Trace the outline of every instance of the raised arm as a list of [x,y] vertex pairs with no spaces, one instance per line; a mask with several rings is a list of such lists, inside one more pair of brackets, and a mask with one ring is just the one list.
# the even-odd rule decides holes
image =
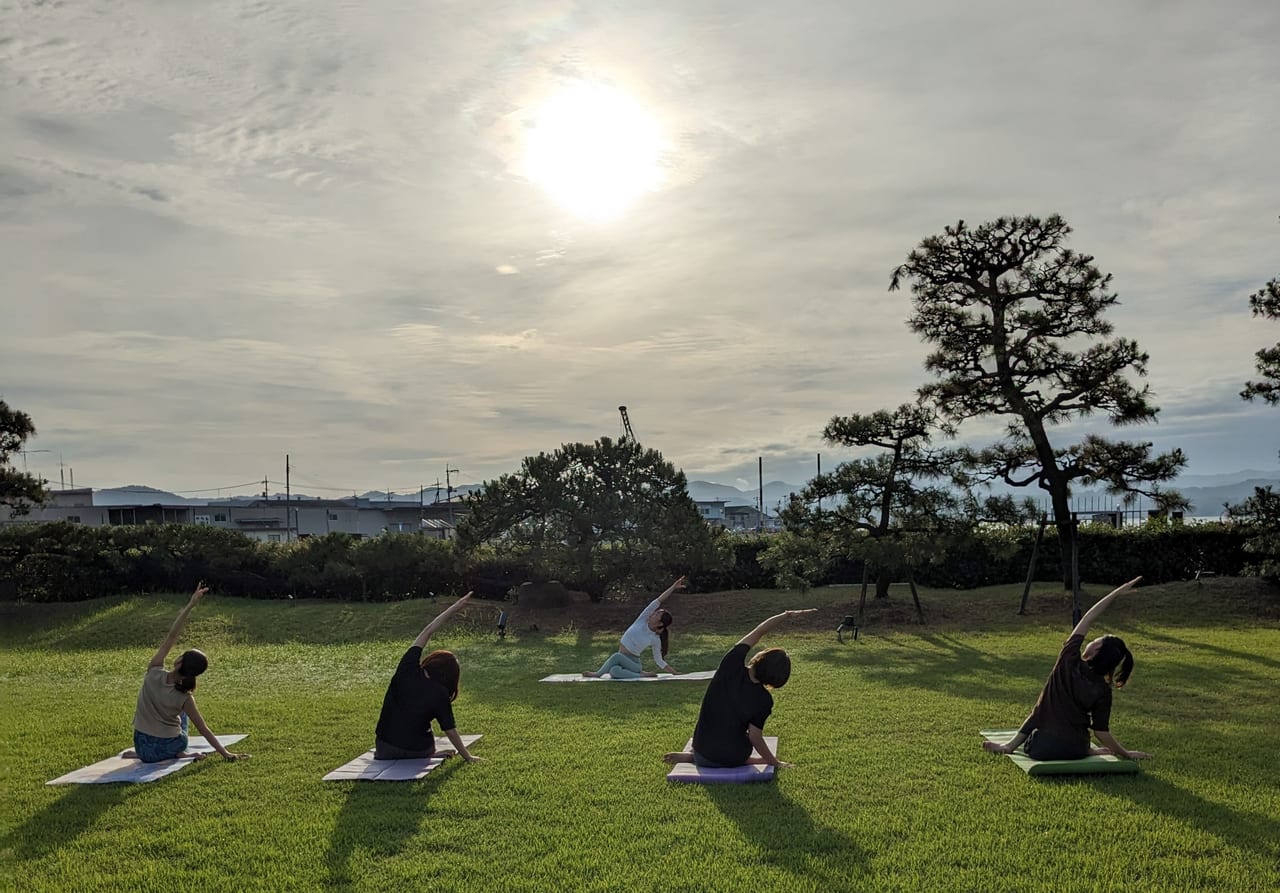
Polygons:
[[682,575],[666,590],[662,594],[658,596],[657,600],[660,605],[677,590],[682,590],[686,588],[687,582],[686,577]]
[[416,647],[423,647],[432,635],[446,623],[448,619],[462,607],[471,597],[473,593],[469,592],[438,615],[421,631],[412,644]]
[[809,609],[792,609],[773,616],[760,623],[757,627],[740,639],[737,644],[745,644],[753,648],[764,635],[784,620],[794,616],[816,612],[816,608]]
[[1072,631],[1072,636],[1078,635],[1082,636],[1086,634],[1091,624],[1117,596],[1136,585],[1142,578],[1141,576],[1131,580],[1115,589],[1092,606],[1083,616]]
[[210,590],[201,582],[195,590],[186,606],[179,612],[166,637],[149,663],[148,668],[163,666],[168,653],[176,643],[191,611],[205,594]]

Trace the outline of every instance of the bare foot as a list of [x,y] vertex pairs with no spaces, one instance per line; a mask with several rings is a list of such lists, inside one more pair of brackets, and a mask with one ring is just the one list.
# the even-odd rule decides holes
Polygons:
[[133,749],[129,749],[121,753],[119,757],[126,759],[139,759],[137,752]]
[[1005,744],[1001,744],[993,741],[985,740],[982,745],[983,749],[989,752],[1001,754],[1006,754],[1010,752]]
[[658,675],[658,673],[651,671],[643,671],[641,675],[645,678],[656,678]]
[[183,751],[174,758],[179,759],[190,759],[198,761],[206,758],[207,753],[203,752]]
[[693,761],[693,755],[688,752],[667,752],[663,758],[664,762],[671,764],[685,763]]
[[593,671],[583,671],[581,676],[588,678],[601,678],[600,673]]

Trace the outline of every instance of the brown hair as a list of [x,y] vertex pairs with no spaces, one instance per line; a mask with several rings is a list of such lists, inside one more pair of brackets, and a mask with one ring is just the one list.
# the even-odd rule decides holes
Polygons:
[[420,665],[428,677],[445,688],[451,701],[455,700],[458,694],[460,677],[460,665],[456,657],[452,652],[445,650],[436,650],[422,658]]
[[1122,639],[1113,635],[1105,635],[1100,638],[1100,646],[1096,654],[1086,662],[1097,674],[1106,677],[1113,677],[1117,688],[1123,688],[1132,673],[1134,662],[1133,656]]
[[750,660],[749,665],[757,681],[762,684],[774,689],[783,687],[789,679],[791,671],[791,661],[789,655],[782,648],[770,648],[758,653]]
[[202,651],[191,649],[182,654],[174,664],[174,671],[177,675],[174,688],[184,693],[194,691],[196,687],[196,677],[201,674],[207,669],[208,663],[207,657]]
[[667,656],[669,645],[669,634],[668,629],[672,622],[672,616],[667,610],[662,610],[660,619],[661,625],[659,632],[661,647],[661,653],[664,658]]

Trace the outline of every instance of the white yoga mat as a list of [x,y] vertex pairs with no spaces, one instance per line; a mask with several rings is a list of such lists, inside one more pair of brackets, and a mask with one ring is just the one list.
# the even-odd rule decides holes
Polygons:
[[600,682],[652,682],[675,681],[706,681],[712,679],[715,671],[700,671],[675,675],[671,674],[661,674],[651,677],[643,677],[632,679],[615,679],[611,677],[587,677],[578,673],[554,674],[541,679],[540,682],[549,683]]
[[[446,737],[436,737],[436,756],[424,759],[376,760],[372,749],[324,776],[323,781],[369,780],[374,781],[409,781],[422,778],[444,762],[445,757],[457,755],[453,745]],[[462,735],[462,740],[468,749],[483,736],[480,735]]]
[[[73,784],[134,783],[150,782],[179,770],[195,761],[194,757],[151,763],[145,763],[135,758],[128,759],[117,755],[66,774],[45,784],[50,785]],[[202,753],[213,753],[213,747],[201,736],[190,736],[187,750]],[[245,734],[218,735],[218,740],[227,748],[247,737]]]
[[[775,777],[776,770],[775,766],[760,764],[748,764],[743,766],[727,768],[709,768],[699,767],[692,763],[677,763],[667,775],[667,780],[674,782],[709,784],[737,784],[767,781]],[[765,741],[774,754],[778,756],[778,737],[765,736]],[[691,738],[683,749],[687,752],[692,752],[693,743]],[[761,756],[754,748],[751,756]]]

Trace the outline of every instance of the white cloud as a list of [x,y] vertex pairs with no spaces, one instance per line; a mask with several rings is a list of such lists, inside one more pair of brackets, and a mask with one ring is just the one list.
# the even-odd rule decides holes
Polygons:
[[[898,405],[922,382],[925,349],[905,327],[909,296],[886,293],[889,274],[918,241],[957,219],[1061,211],[1077,229],[1072,244],[1115,275],[1117,329],[1149,350],[1161,425],[1124,435],[1185,442],[1197,472],[1274,465],[1275,439],[1251,436],[1275,411],[1238,402],[1255,350],[1280,338],[1280,331],[1248,318],[1245,296],[1277,272],[1280,197],[1273,161],[1280,138],[1280,8],[1267,0],[1117,4],[1093,0],[1062,9],[1001,0],[953,3],[674,4],[635,8],[524,0],[488,10],[441,2],[321,7],[301,1],[180,6],[152,3],[21,4],[0,0],[0,17],[22,17],[20,33],[0,41],[0,264],[6,399],[33,415],[45,446],[94,469],[97,482],[144,481],[183,489],[254,476],[286,449],[306,452],[313,475],[356,487],[385,485],[377,462],[433,480],[445,460],[481,479],[515,468],[522,455],[617,431],[616,405],[627,403],[640,438],[698,474],[754,480],[756,456],[804,474],[829,416]],[[650,111],[667,134],[664,186],[608,225],[580,222],[520,176],[521,138],[539,101],[577,77],[610,83]]]

